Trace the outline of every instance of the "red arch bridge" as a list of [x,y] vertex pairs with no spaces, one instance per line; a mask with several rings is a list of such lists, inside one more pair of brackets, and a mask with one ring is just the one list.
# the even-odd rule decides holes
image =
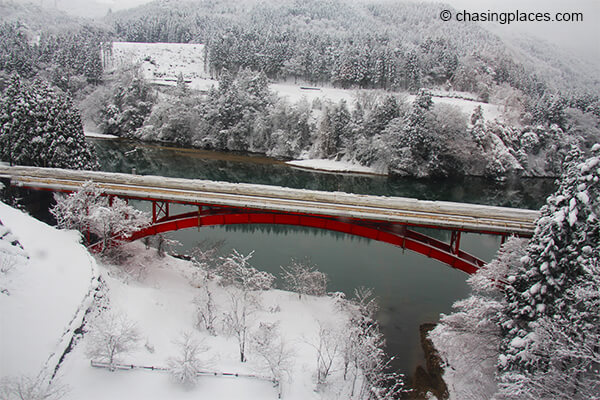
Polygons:
[[[125,174],[28,167],[12,167],[0,166],[0,177],[10,180],[11,185],[33,189],[60,192],[72,192],[78,190],[86,181],[92,181],[109,196],[152,202],[152,223],[124,240],[131,241],[159,233],[194,227],[237,224],[275,224],[303,226],[345,233],[388,243],[417,252],[468,273],[474,273],[485,262],[460,249],[462,231],[494,235],[531,237],[539,211],[459,203],[423,200],[295,189],[273,186]],[[445,242],[415,231],[414,226],[451,231],[449,242]],[[171,204],[193,205],[195,211],[172,215]]]

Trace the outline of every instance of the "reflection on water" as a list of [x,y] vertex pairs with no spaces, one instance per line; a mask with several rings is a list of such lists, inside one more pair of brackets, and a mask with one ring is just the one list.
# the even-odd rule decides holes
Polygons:
[[[388,244],[338,233],[303,227],[293,227],[274,225],[241,225],[220,227],[206,227],[169,233],[170,237],[183,243],[176,251],[185,252],[202,242],[223,242],[220,252],[224,255],[235,249],[244,253],[255,251],[252,263],[257,268],[278,274],[281,266],[289,263],[292,258],[300,259],[307,257],[330,277],[329,291],[342,291],[350,296],[358,286],[374,287],[380,306],[378,317],[391,354],[398,355],[395,366],[409,376],[418,364],[425,364],[420,346],[419,326],[424,323],[438,321],[440,313],[450,313],[452,303],[468,294],[465,274],[426,257]],[[170,148],[123,140],[93,140],[104,171],[129,172],[135,167],[136,173],[235,182],[255,183],[321,190],[410,197],[432,200],[445,200],[530,208],[538,208],[553,189],[552,180],[531,180],[499,184],[476,178],[466,178],[458,181],[404,180],[376,176],[320,173],[291,168],[280,162],[263,157]],[[499,238],[474,234],[463,234],[461,245],[463,249],[485,260],[491,260],[499,245]],[[449,232],[428,230],[426,233],[443,240],[449,240]],[[173,206],[172,213],[186,210],[185,206]]]
[[168,147],[127,140],[92,139],[103,169],[107,171],[130,173],[134,167],[137,173],[175,177],[205,179],[219,181],[253,183],[319,190],[378,195],[411,197],[420,199],[453,201],[537,209],[543,204],[544,200],[554,189],[553,179],[526,179],[499,183],[476,177],[467,177],[460,179],[423,180],[407,179],[391,179],[387,177],[355,174],[336,174],[308,171],[290,167],[281,162],[264,157]]

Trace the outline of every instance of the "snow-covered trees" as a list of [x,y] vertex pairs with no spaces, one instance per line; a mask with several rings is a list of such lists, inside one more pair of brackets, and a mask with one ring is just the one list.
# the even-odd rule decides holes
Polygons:
[[281,266],[282,272],[281,277],[286,289],[298,293],[299,299],[304,295],[324,296],[326,292],[328,278],[326,274],[317,270],[314,266],[310,265],[308,261],[302,262],[296,260],[292,260],[291,265],[285,267]]
[[526,240],[514,238],[510,238],[501,248],[496,258],[468,280],[473,292],[471,296],[454,304],[455,311],[449,315],[442,315],[440,324],[429,334],[441,357],[451,368],[446,368],[444,377],[452,398],[476,400],[486,398],[492,398],[498,389],[495,377],[497,367],[498,351],[501,339],[500,315],[506,306],[502,285],[507,275],[516,270],[525,251]]
[[600,393],[600,375],[598,369],[600,358],[600,304],[598,297],[600,286],[600,225],[598,218],[600,199],[600,145],[594,145],[592,158],[582,161],[573,153],[557,193],[549,197],[532,239],[522,260],[522,267],[509,277],[506,290],[507,306],[501,325],[503,332],[499,358],[501,393],[504,397],[519,396],[529,398],[563,397],[578,398],[590,398]]
[[5,377],[0,380],[0,397],[4,400],[59,400],[69,393],[69,388],[63,385],[55,380],[49,382],[42,377],[31,378],[27,377],[11,378]]
[[221,284],[228,286],[229,303],[226,311],[224,315],[224,322],[225,329],[235,336],[238,342],[241,362],[246,362],[246,348],[250,335],[250,325],[252,321],[252,316],[260,307],[260,303],[255,293],[256,291],[267,290],[271,288],[275,278],[273,275],[263,271],[259,271],[250,265],[249,261],[253,253],[245,256],[234,250],[232,254],[222,259],[217,268]]
[[[25,78],[32,78],[36,75],[65,91],[76,92],[88,83],[95,84],[99,83],[103,71],[100,56],[100,43],[105,40],[108,35],[100,30],[87,26],[61,33],[42,31],[36,41],[31,39],[32,29],[26,20],[14,23],[0,23],[0,70],[9,73],[16,73]],[[4,8],[3,12],[11,12]]]
[[180,339],[175,342],[179,351],[179,355],[169,358],[169,372],[173,380],[178,383],[187,388],[191,388],[195,385],[198,375],[203,365],[199,357],[202,352],[206,350],[198,340],[193,337],[191,333],[183,333]]
[[91,358],[95,358],[108,363],[111,371],[115,370],[117,361],[121,355],[134,349],[140,339],[136,325],[123,314],[112,312],[103,312],[98,314],[87,329],[88,344],[87,355]]
[[145,81],[142,77],[134,73],[132,77],[127,77],[115,87],[110,98],[106,99],[102,113],[100,126],[104,133],[120,136],[132,136],[135,131],[143,125],[145,119],[149,115],[156,100],[156,96],[153,90]]
[[291,367],[292,367],[294,354],[287,344],[279,331],[278,325],[274,323],[265,323],[261,322],[258,328],[254,333],[252,337],[251,347],[253,352],[258,355],[264,366],[269,372],[273,379],[278,383],[281,396],[282,386],[284,378],[290,378]]
[[[594,145],[591,158],[581,159],[576,151],[571,153],[558,191],[547,199],[533,237],[526,248],[514,241],[507,242],[497,259],[484,268],[470,280],[475,293],[467,300],[457,303],[458,312],[442,318],[441,324],[432,333],[432,339],[451,368],[446,371],[451,382],[450,389],[459,398],[537,399],[542,398],[568,398],[581,399],[596,398],[600,392],[600,376],[598,369],[600,358],[600,303],[598,295],[600,291],[600,225],[598,219],[600,199],[600,145]],[[482,363],[482,367],[476,371],[471,368],[474,362]]]
[[147,214],[128,205],[126,201],[119,198],[109,198],[102,195],[102,191],[92,183],[88,182],[78,191],[65,196],[61,195],[55,195],[56,204],[50,211],[55,217],[60,228],[78,230],[83,233],[92,233],[102,240],[100,251],[104,252],[112,239],[123,239],[150,223],[150,218]]
[[77,111],[68,97],[58,93],[42,82],[36,81],[30,84],[22,81],[19,77],[15,75],[0,99],[0,159],[11,164],[15,164],[76,169],[93,169],[97,167],[96,157],[91,148],[85,141],[81,119]]

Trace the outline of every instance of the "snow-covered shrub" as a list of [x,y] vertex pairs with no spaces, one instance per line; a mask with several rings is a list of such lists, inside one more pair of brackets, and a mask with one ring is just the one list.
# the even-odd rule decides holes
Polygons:
[[95,358],[108,363],[111,371],[115,370],[117,362],[120,356],[134,349],[137,345],[140,337],[135,323],[130,320],[123,314],[108,311],[102,312],[96,316],[86,329],[87,349],[87,355],[93,359]]
[[50,211],[55,217],[59,227],[67,229],[76,229],[83,233],[92,233],[101,239],[101,252],[107,250],[112,239],[124,239],[150,223],[149,215],[128,205],[126,201],[119,198],[113,198],[112,202],[108,197],[102,195],[103,191],[91,182],[86,182],[81,189],[66,196],[59,194],[55,195],[56,204]]
[[258,329],[252,335],[251,348],[253,353],[257,354],[263,366],[277,383],[279,387],[280,395],[281,395],[284,378],[291,378],[290,374],[292,367],[293,352],[287,345],[285,341],[281,336],[277,323],[270,324],[261,322]]
[[200,292],[194,299],[194,304],[196,307],[196,327],[199,329],[204,329],[212,335],[216,335],[216,324],[219,316],[217,306],[214,300],[212,291],[208,286],[204,286],[200,288]]
[[199,355],[207,349],[189,333],[183,333],[180,339],[175,342],[179,352],[177,356],[169,358],[168,362],[170,375],[173,380],[186,388],[192,388],[195,384],[197,380],[198,374],[202,369],[203,363]]
[[302,295],[324,296],[327,292],[327,284],[328,278],[326,274],[317,270],[315,267],[306,262],[300,262],[292,259],[291,265],[282,268],[281,278],[287,290],[298,293],[300,299]]
[[5,377],[0,380],[0,397],[4,400],[60,400],[68,394],[69,390],[67,386],[63,385],[55,379],[51,382],[41,377],[32,378],[23,376],[17,378]]
[[531,131],[523,133],[520,139],[521,147],[525,152],[534,154],[538,149],[540,141],[536,133]]
[[271,288],[275,279],[274,275],[264,271],[260,271],[250,265],[249,261],[252,257],[254,252],[252,252],[247,255],[243,255],[234,249],[229,256],[220,258],[220,262],[216,267],[217,272],[221,278],[221,284],[226,286],[231,285],[241,288],[244,291],[267,290]]

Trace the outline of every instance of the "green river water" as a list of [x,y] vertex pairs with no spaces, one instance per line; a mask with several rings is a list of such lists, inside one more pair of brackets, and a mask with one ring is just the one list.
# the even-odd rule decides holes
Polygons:
[[[377,316],[386,339],[388,353],[396,356],[395,365],[403,374],[412,375],[417,365],[424,365],[423,352],[420,345],[419,326],[424,323],[438,321],[440,313],[449,313],[454,302],[468,295],[467,275],[422,255],[403,250],[391,245],[338,233],[300,227],[258,226],[243,226],[211,227],[173,232],[168,236],[181,242],[182,246],[175,249],[178,253],[184,253],[199,243],[220,243],[223,255],[235,249],[243,253],[255,251],[252,263],[257,268],[277,274],[281,265],[287,265],[292,258],[301,259],[307,257],[330,277],[329,291],[343,291],[350,296],[356,287],[363,286],[374,288],[381,309]],[[547,195],[554,190],[553,179],[530,179],[500,183],[469,177],[458,180],[421,180],[393,179],[381,176],[323,173],[292,168],[279,161],[259,156],[174,148],[119,139],[88,139],[95,147],[103,170],[115,172],[131,172],[134,167],[135,173],[232,182],[257,183],[320,190],[453,201],[536,209],[542,205]],[[499,237],[474,234],[463,234],[461,245],[463,249],[485,260],[491,260],[500,245]],[[430,230],[427,234],[449,241],[450,233]]]

